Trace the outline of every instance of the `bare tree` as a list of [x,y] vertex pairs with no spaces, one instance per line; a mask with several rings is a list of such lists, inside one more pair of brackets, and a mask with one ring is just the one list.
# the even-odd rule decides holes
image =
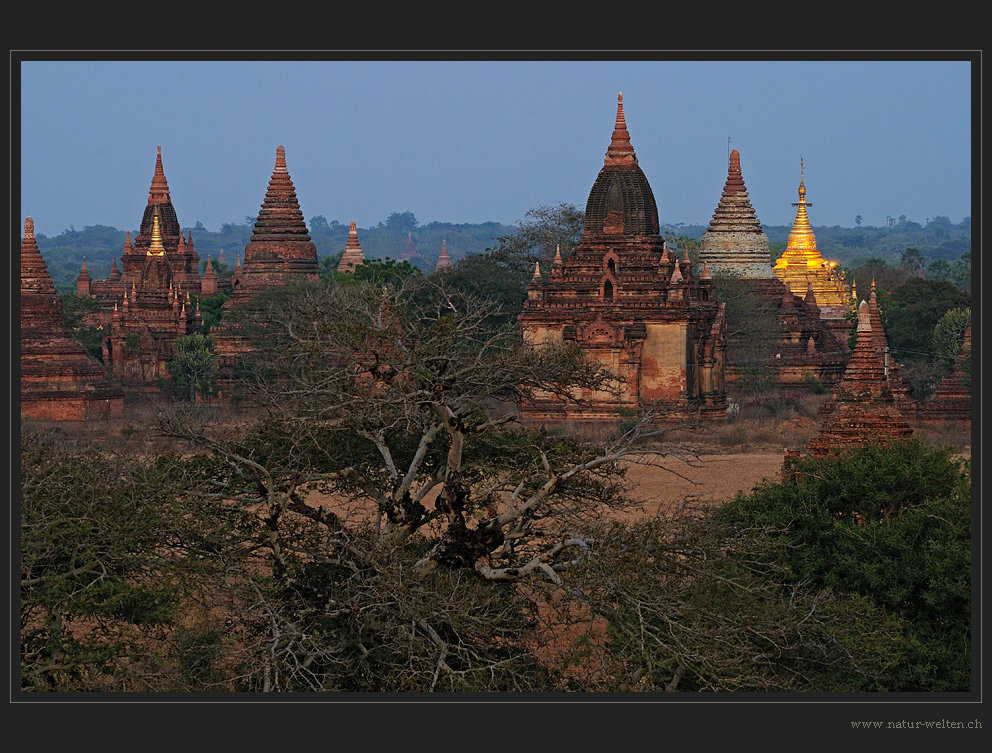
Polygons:
[[[243,369],[255,415],[240,428],[212,424],[208,413],[191,405],[163,414],[160,430],[209,452],[199,461],[206,494],[255,513],[259,526],[249,545],[270,562],[270,580],[243,571],[241,604],[256,604],[245,612],[250,686],[260,689],[355,687],[355,661],[377,678],[370,687],[394,687],[381,677],[406,677],[412,689],[523,689],[550,682],[547,668],[535,661],[534,601],[521,590],[490,585],[541,580],[557,587],[564,573],[583,559],[608,512],[628,507],[620,460],[660,453],[636,443],[654,432],[650,410],[624,434],[616,432],[594,447],[563,434],[517,425],[516,405],[539,393],[573,397],[576,392],[609,388],[616,377],[591,363],[575,347],[526,347],[514,327],[502,326],[494,303],[452,291],[441,279],[417,277],[386,285],[319,283],[301,287],[254,314],[253,352]],[[332,633],[351,648],[326,638]]]
[[225,458],[249,484],[241,492],[267,505],[273,556],[279,573],[286,571],[278,525],[288,510],[333,527],[333,514],[306,501],[311,491],[318,490],[370,503],[376,513],[376,533],[385,545],[398,545],[414,534],[431,531],[432,546],[416,561],[419,570],[440,566],[473,568],[484,579],[516,579],[538,570],[552,577],[583,549],[580,525],[594,519],[607,507],[627,504],[617,492],[621,474],[617,461],[634,451],[633,440],[646,431],[646,423],[596,449],[544,433],[515,426],[515,405],[539,392],[570,396],[579,388],[602,389],[615,377],[587,361],[576,347],[527,348],[512,328],[492,328],[492,304],[448,291],[441,281],[417,279],[398,286],[316,285],[303,289],[264,316],[251,373],[254,398],[264,418],[240,441],[186,413],[176,412],[162,425],[166,434],[185,437]]

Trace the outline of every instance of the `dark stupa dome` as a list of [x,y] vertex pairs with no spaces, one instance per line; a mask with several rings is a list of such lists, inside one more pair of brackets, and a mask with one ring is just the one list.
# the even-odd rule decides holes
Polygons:
[[658,235],[660,231],[657,206],[648,180],[639,166],[631,144],[624,117],[622,95],[620,93],[615,127],[604,163],[590,192],[586,207],[584,230],[590,234]]
[[178,246],[181,229],[164,172],[161,146],[158,146],[155,166],[147,203],[144,210],[138,235],[135,240],[135,247],[146,251],[151,241],[153,218],[157,215],[161,241],[168,249],[174,249]]

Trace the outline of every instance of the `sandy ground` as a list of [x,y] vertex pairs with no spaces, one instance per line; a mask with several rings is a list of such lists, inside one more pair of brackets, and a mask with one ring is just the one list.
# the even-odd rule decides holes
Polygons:
[[[629,497],[640,505],[621,516],[628,520],[653,516],[690,498],[696,502],[716,504],[731,498],[739,491],[748,492],[763,479],[780,480],[784,455],[780,452],[754,452],[743,454],[722,454],[674,457],[650,458],[640,462],[629,460],[625,461]],[[375,514],[372,505],[366,500],[351,503],[337,496],[329,496],[314,492],[309,497],[309,502],[326,507],[342,518],[348,520],[371,520]],[[431,510],[436,495],[432,494],[423,502]]]
[[731,498],[739,491],[747,492],[763,479],[780,480],[784,454],[779,452],[736,454],[703,455],[681,459],[669,457],[652,460],[650,465],[628,463],[627,475],[631,497],[641,502],[645,515],[653,515],[662,507],[680,502],[687,497],[710,503],[717,503]]

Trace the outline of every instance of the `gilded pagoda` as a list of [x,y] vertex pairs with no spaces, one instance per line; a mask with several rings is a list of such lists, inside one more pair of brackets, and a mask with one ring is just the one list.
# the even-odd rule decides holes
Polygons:
[[[815,294],[807,285],[797,289],[779,279],[773,271],[768,240],[749,198],[743,179],[739,152],[735,148],[729,155],[728,174],[718,206],[702,239],[699,256],[717,280],[725,279],[737,296],[742,291],[764,299],[764,305],[775,311],[780,333],[768,352],[769,359],[764,365],[772,371],[779,386],[794,390],[806,390],[809,385],[808,377],[813,376],[824,385],[834,385],[841,377],[850,352],[827,318],[821,318],[823,313]],[[742,353],[731,345],[727,349],[726,368],[728,383],[737,380],[752,365],[753,353]],[[734,320],[740,315],[732,305],[727,314],[729,328],[733,331],[747,329],[747,322]]]
[[778,258],[773,266],[773,273],[794,292],[811,290],[820,309],[821,317],[829,321],[842,341],[846,340],[849,324],[845,318],[851,306],[852,292],[843,272],[836,269],[838,263],[824,259],[817,249],[815,236],[808,217],[807,208],[812,205],[806,202],[806,188],[804,182],[804,167],[801,162],[801,179],[798,191],[799,201],[792,206],[797,206],[797,214],[787,241],[787,246],[782,256]]

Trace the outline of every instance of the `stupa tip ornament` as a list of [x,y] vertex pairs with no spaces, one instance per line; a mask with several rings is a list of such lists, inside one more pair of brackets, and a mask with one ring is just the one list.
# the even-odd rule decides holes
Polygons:
[[148,204],[158,204],[170,202],[170,193],[163,167],[161,146],[159,145],[157,149],[156,163],[148,198]]
[[623,95],[619,92],[616,120],[611,142],[606,154],[604,165],[609,166],[614,165],[637,166],[637,159],[630,141],[630,136],[626,126],[623,105]]

